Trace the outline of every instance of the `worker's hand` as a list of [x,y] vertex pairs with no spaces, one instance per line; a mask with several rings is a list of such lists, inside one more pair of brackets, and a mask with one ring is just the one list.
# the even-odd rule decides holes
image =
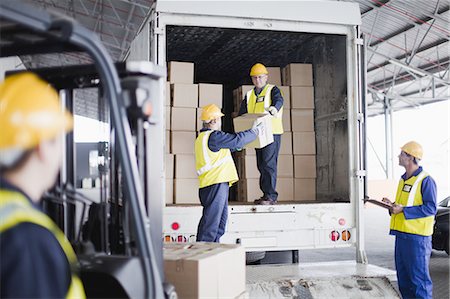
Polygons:
[[259,136],[263,135],[265,130],[265,126],[264,123],[261,122],[257,124],[254,124],[252,128],[257,136]]
[[267,108],[266,107],[266,111],[268,111],[273,117],[277,117],[278,115],[278,111],[276,107],[272,106],[271,106]]
[[393,204],[392,208],[391,212],[392,210],[392,214],[398,214],[403,212],[403,206],[398,204]]

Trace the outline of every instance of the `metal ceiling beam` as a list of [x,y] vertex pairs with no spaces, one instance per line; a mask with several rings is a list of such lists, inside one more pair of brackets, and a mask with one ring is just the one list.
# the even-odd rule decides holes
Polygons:
[[364,17],[370,13],[371,12],[379,10],[382,7],[392,1],[395,1],[393,0],[379,0],[378,2],[382,3],[378,5],[376,4],[371,5],[368,3],[364,3],[372,7],[361,13],[362,17]]

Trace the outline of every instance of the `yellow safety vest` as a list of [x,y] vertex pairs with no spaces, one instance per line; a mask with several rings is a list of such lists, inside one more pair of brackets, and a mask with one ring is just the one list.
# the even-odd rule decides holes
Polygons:
[[217,152],[211,151],[208,146],[208,142],[210,134],[215,131],[209,130],[200,133],[195,142],[195,148],[196,168],[199,181],[199,187],[201,188],[220,183],[228,182],[230,186],[235,182],[238,181],[238,176],[236,168],[229,149],[221,149]]
[[[427,172],[422,171],[417,176],[413,176],[406,180],[400,179],[398,186],[395,203],[403,205],[404,207],[417,206],[422,205],[423,201],[421,191],[421,186],[424,178],[428,176]],[[391,216],[390,229],[402,232],[426,236],[431,236],[433,232],[434,216],[430,216],[413,219],[405,219],[403,212],[398,214],[392,214]]]
[[[267,84],[266,85],[261,92],[257,97],[255,93],[254,88],[247,92],[246,96],[247,102],[247,109],[248,113],[261,113],[268,114],[265,108],[269,108],[272,104],[271,96],[271,92],[274,86],[275,85]],[[272,117],[272,126],[273,134],[280,134],[284,133],[282,120],[283,110],[282,106],[278,112],[276,117]]]
[[72,269],[71,283],[65,298],[78,298],[82,299],[86,298],[85,292],[80,278],[76,275],[74,270],[77,262],[77,257],[71,245],[64,234],[48,216],[41,212],[33,208],[30,202],[25,196],[18,192],[6,190],[0,190],[0,234],[11,228],[19,224],[26,222],[35,224],[44,227],[54,234],[65,254]]

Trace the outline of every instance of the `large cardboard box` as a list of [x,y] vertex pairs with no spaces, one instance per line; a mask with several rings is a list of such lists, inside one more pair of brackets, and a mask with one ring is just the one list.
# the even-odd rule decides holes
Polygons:
[[177,83],[177,84],[171,84],[172,107],[183,107],[194,108],[198,107],[198,84],[186,84]]
[[192,84],[194,81],[194,63],[188,62],[180,62],[172,61],[168,63],[168,81],[171,83],[183,83]]
[[282,120],[283,128],[284,131],[292,131],[291,120],[291,109],[287,109],[283,108]]
[[203,107],[209,104],[215,104],[220,108],[222,108],[223,91],[223,87],[222,84],[214,84],[200,83],[198,84],[199,94],[199,107]]
[[165,120],[166,118],[165,126],[165,130],[170,130],[171,128],[171,108],[170,106],[166,106],[165,113]]
[[244,248],[238,245],[231,244],[209,243],[199,243],[164,243],[164,272],[166,280],[174,285],[179,298],[236,298],[245,291],[246,285],[245,254]]
[[168,179],[173,179],[174,177],[174,155],[172,154],[166,154],[165,157],[165,178]]
[[173,179],[166,179],[166,188],[165,203],[168,204],[173,204],[174,200],[173,195]]
[[314,110],[312,109],[291,109],[291,115],[292,131],[297,132],[309,132],[314,131]]
[[165,106],[171,106],[171,89],[170,82],[166,82],[165,94],[166,96]]
[[314,155],[295,155],[294,158],[294,177],[297,178],[315,178],[317,177],[316,166],[316,156]]
[[239,112],[240,107],[243,100],[245,96],[248,91],[254,88],[254,86],[252,85],[242,85],[233,91],[234,109],[235,112]]
[[290,87],[291,86],[277,86],[280,90],[284,101],[283,102],[283,107],[286,109],[290,109],[291,107]]
[[292,86],[291,89],[291,108],[294,109],[314,109],[315,105],[314,100],[314,88],[310,87]]
[[196,108],[173,107],[171,109],[171,131],[189,131],[196,132]]
[[294,181],[294,199],[297,201],[312,201],[316,200],[316,179],[306,178],[307,179],[299,178],[295,178]]
[[316,153],[315,132],[293,132],[293,154],[296,155],[315,155]]
[[196,132],[175,131],[171,131],[171,153],[178,154],[194,154],[194,145],[196,138]]
[[257,167],[256,156],[257,155],[247,155],[243,156],[243,170],[241,179],[250,178],[259,178],[260,174]]
[[281,84],[281,71],[280,67],[266,67],[266,68],[268,72],[268,83],[278,86],[282,85]]
[[265,128],[262,133],[258,136],[256,140],[246,145],[245,144],[245,148],[261,148],[273,142],[272,124],[271,117],[273,117],[268,114],[244,114],[233,119],[234,127],[236,132],[244,131],[252,128],[256,124],[262,123]]
[[278,163],[277,168],[278,174],[278,178],[293,178],[294,176],[294,171],[293,156],[291,155],[279,155],[278,158]]
[[310,64],[291,63],[282,69],[282,75],[283,85],[288,86],[312,86],[313,82],[312,65]]
[[174,204],[200,204],[198,192],[199,188],[199,179],[174,179]]
[[197,178],[197,176],[195,164],[195,155],[176,154],[178,155],[175,155],[175,177],[176,179],[183,178]]
[[287,132],[285,131],[281,136],[281,142],[279,155],[290,155],[293,153],[292,138],[292,132]]
[[165,153],[171,153],[171,134],[170,130],[167,130],[166,128],[165,143]]
[[276,189],[278,193],[278,196],[277,201],[293,201],[294,199],[294,179],[292,178],[282,178],[278,177],[277,180],[277,184]]

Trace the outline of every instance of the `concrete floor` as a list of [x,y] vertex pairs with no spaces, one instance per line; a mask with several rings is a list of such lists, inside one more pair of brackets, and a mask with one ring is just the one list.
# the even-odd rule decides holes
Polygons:
[[[395,271],[394,254],[394,237],[389,235],[389,224],[390,218],[385,209],[367,205],[364,211],[365,236],[366,252],[368,258],[369,264],[390,269]],[[433,282],[433,298],[439,299],[444,298],[450,298],[449,291],[450,280],[449,279],[449,271],[450,257],[443,251],[439,251],[433,250],[430,262],[430,271]],[[303,250],[299,252],[299,262],[304,263],[353,260],[355,260],[355,248],[343,248],[341,249],[325,249]],[[261,262],[266,263],[278,262],[276,263],[288,262],[292,258],[290,253],[279,254],[275,253],[267,253],[266,258]]]

